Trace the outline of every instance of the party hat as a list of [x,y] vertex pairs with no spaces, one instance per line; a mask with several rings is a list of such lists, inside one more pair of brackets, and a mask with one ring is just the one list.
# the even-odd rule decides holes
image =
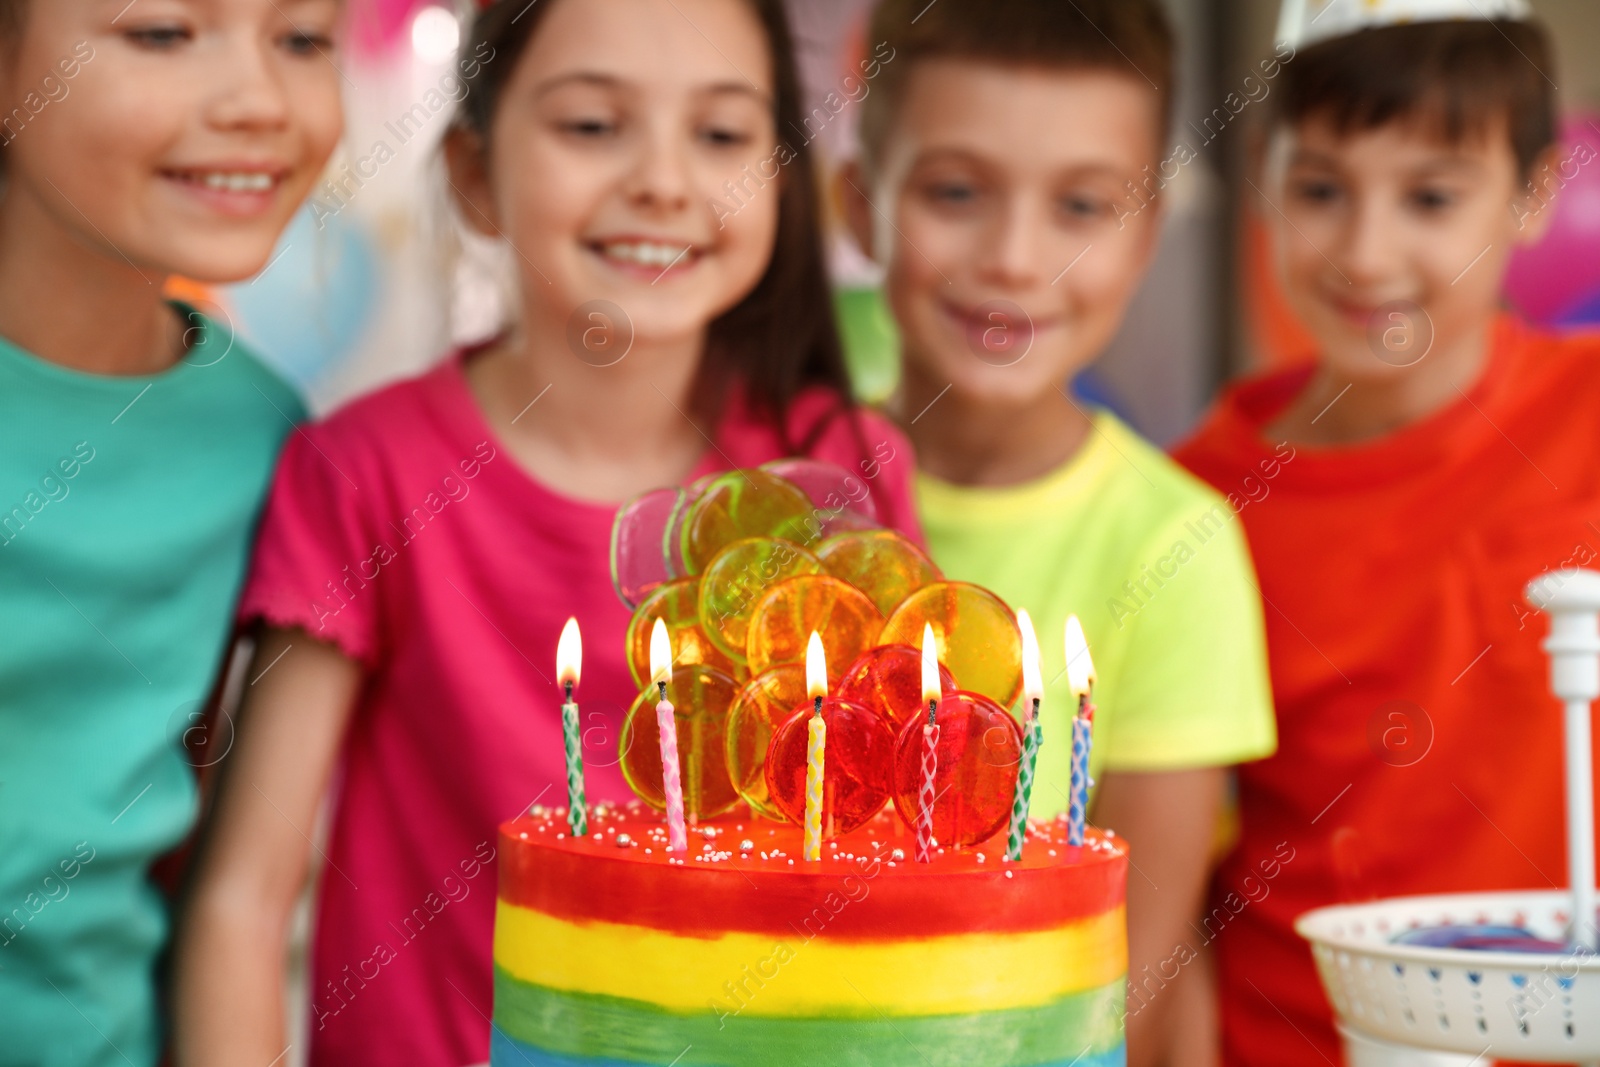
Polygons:
[[1276,40],[1297,50],[1329,39],[1349,35],[1365,29],[1410,23],[1461,20],[1527,19],[1533,15],[1528,0],[1284,0]]

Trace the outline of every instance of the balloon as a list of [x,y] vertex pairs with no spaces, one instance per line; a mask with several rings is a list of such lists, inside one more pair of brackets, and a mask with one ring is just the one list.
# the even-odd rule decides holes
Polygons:
[[[1504,287],[1507,297],[1527,318],[1542,324],[1553,324],[1564,310],[1576,307],[1585,295],[1600,289],[1600,129],[1600,115],[1573,114],[1562,125],[1562,141],[1566,149],[1552,170],[1535,175],[1536,198],[1532,201],[1530,215],[1552,210],[1548,232],[1538,244],[1514,250]],[[1550,195],[1555,203],[1545,206]]]
[[226,294],[236,312],[238,332],[266,362],[302,390],[323,379],[354,351],[374,313],[379,292],[379,256],[361,226],[340,214],[315,222],[308,208],[295,216],[267,268],[250,282],[228,287]]

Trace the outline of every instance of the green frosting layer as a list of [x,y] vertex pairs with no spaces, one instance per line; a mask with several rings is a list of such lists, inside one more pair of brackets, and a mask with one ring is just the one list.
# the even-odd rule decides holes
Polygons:
[[863,1001],[861,1014],[851,1017],[807,1018],[759,1016],[759,993],[739,1012],[734,1001],[708,1002],[705,1011],[684,1016],[633,1000],[557,991],[517,980],[496,967],[494,1024],[519,1042],[562,1055],[650,1063],[670,1063],[692,1045],[696,1063],[784,1067],[810,1062],[869,1067],[970,1067],[975,1063],[1035,1064],[1070,1061],[1081,1054],[1090,1057],[1115,1050],[1122,1045],[1125,989],[1121,980],[1041,1007],[963,1015],[885,1016]]

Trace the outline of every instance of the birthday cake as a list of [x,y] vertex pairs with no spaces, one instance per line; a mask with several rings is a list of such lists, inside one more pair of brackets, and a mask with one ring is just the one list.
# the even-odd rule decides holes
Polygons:
[[618,593],[636,612],[626,640],[639,693],[619,736],[619,763],[638,800],[588,806],[576,726],[576,623],[561,641],[569,805],[534,809],[501,827],[491,1063],[496,1067],[850,1064],[917,1067],[1095,1066],[1124,1063],[1126,846],[1085,824],[1091,683],[1080,630],[1067,627],[1068,668],[1081,701],[1071,734],[1073,777],[1070,813],[1052,821],[1029,820],[1028,801],[1041,734],[1037,644],[1030,622],[983,588],[946,580],[915,544],[879,526],[869,496],[847,471],[808,461],[788,461],[642,497],[619,512],[611,558]]

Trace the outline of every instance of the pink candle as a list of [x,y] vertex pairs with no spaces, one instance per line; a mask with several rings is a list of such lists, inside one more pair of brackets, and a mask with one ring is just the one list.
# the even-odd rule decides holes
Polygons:
[[916,862],[931,863],[933,844],[933,810],[936,797],[935,786],[939,729],[936,721],[937,707],[941,692],[935,639],[931,624],[925,624],[922,646],[922,695],[928,709],[928,720],[923,728],[924,748],[922,762],[923,779],[918,798],[918,815],[916,829]]
[[659,688],[661,698],[656,707],[669,838],[668,852],[686,852],[688,847],[679,755],[676,733],[675,711],[667,696],[667,686],[671,673],[672,656],[669,636],[662,620],[657,618],[652,632],[651,643],[652,680]]

